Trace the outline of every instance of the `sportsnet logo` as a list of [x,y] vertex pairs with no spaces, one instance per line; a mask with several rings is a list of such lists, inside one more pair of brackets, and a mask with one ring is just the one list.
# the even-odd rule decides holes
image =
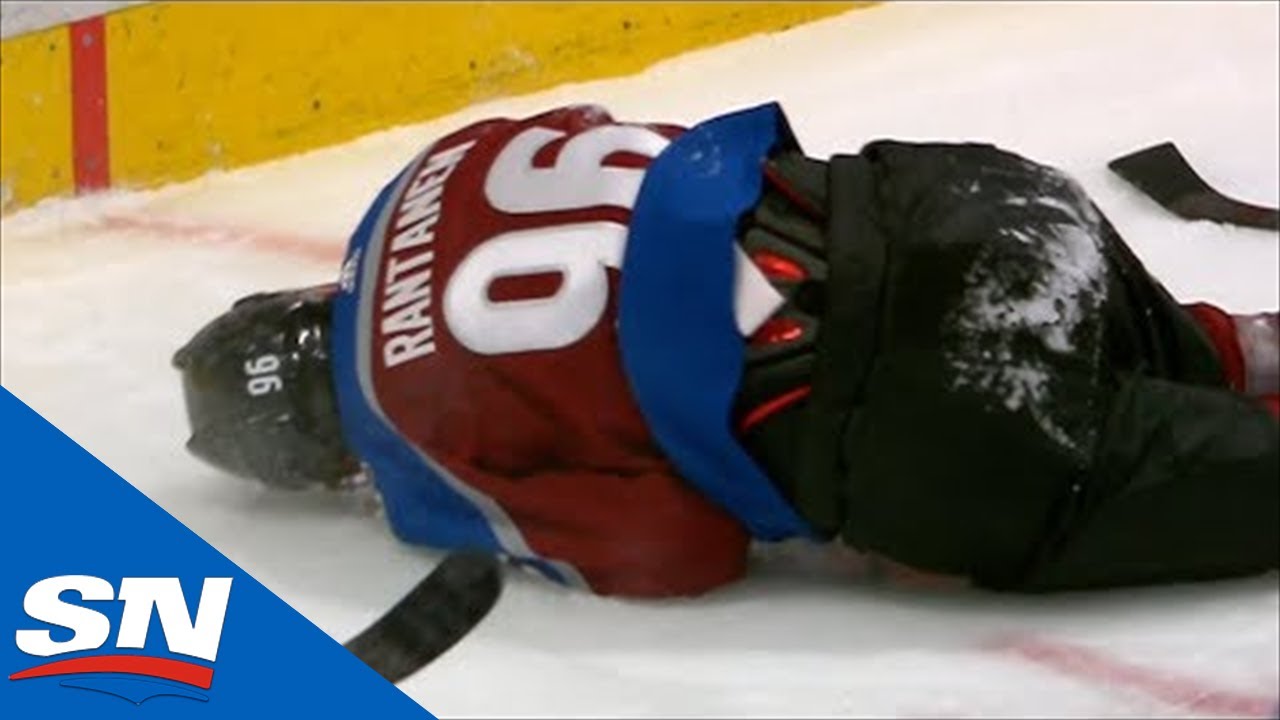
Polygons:
[[[212,686],[213,668],[221,639],[232,578],[204,578],[193,621],[178,577],[126,577],[121,580],[118,594],[110,582],[90,575],[68,575],[49,578],[33,584],[24,597],[23,608],[30,619],[59,629],[18,629],[14,637],[19,650],[28,655],[53,659],[8,675],[10,681],[63,676],[58,685],[112,694],[138,704],[157,696],[166,695],[208,701],[202,691]],[[169,653],[201,660],[208,664],[145,653],[153,614],[159,616],[161,632]],[[98,652],[111,636],[112,622],[109,616],[83,604],[111,602],[102,609],[120,608],[115,648],[126,652]],[[63,597],[79,595],[79,604]]]

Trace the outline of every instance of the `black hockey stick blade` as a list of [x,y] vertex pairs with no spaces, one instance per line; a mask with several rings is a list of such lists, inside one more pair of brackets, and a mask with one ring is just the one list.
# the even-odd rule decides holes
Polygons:
[[1191,166],[1173,142],[1165,142],[1112,160],[1108,165],[1111,170],[1135,186],[1171,212],[1186,219],[1211,221],[1261,229],[1280,230],[1280,210],[1246,203],[1224,195],[1209,185]]
[[444,653],[469,633],[493,608],[501,594],[503,579],[500,561],[492,554],[458,550],[450,554],[407,594],[368,628],[344,644],[346,648],[390,682],[396,683],[411,675]]

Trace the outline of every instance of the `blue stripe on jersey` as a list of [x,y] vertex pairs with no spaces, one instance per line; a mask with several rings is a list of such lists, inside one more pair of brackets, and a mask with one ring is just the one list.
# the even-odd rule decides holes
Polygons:
[[774,540],[813,533],[732,434],[731,413],[743,371],[746,342],[737,329],[733,304],[733,252],[740,217],[754,206],[762,192],[764,162],[772,148],[796,144],[780,107],[772,103],[705,121],[674,141],[649,167],[634,208],[622,271],[619,308],[619,332],[622,358],[633,392],[653,435],[684,478],[742,522],[759,539]]
[[[361,386],[358,354],[371,352],[371,348],[362,346],[359,328],[361,315],[372,313],[377,272],[365,264],[378,261],[382,241],[378,228],[386,226],[380,221],[402,185],[408,168],[382,190],[353,234],[345,257],[353,266],[344,266],[344,282],[334,300],[331,357],[343,432],[348,445],[368,466],[382,497],[388,521],[396,535],[406,542],[440,548],[476,548],[504,554],[512,549],[504,547],[484,511],[447,482],[442,475],[448,472],[406,438],[387,420]],[[520,559],[554,581],[567,584],[571,581],[550,562],[526,555]]]

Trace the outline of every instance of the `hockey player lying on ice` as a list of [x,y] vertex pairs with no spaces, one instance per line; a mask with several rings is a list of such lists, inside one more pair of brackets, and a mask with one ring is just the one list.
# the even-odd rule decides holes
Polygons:
[[606,594],[659,596],[703,593],[741,577],[750,541],[810,537],[995,590],[1041,591],[1208,579],[1259,573],[1277,567],[1280,449],[1276,313],[1233,316],[1207,304],[1179,305],[1147,271],[1078,185],[1060,172],[987,145],[878,142],[823,162],[803,155],[778,105],[768,104],[683,128],[618,122],[596,107],[569,107],[524,120],[491,120],[462,129],[425,149],[381,191],[352,237],[337,284],[243,298],[176,353],[193,430],[189,450],[213,465],[276,486],[339,485],[359,471],[373,477],[394,533],[411,544],[492,549],[563,583]]

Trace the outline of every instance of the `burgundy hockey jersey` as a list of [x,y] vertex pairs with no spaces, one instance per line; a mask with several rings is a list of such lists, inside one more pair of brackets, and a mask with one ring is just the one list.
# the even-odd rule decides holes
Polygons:
[[491,120],[467,127],[430,145],[382,190],[351,239],[335,300],[333,361],[344,433],[380,488],[392,528],[406,541],[444,548],[480,547],[502,553],[558,581],[608,594],[662,595],[699,593],[742,575],[748,541],[805,534],[808,529],[733,437],[729,411],[741,373],[743,338],[768,318],[782,300],[734,243],[737,218],[759,198],[762,161],[774,148],[795,143],[776,104],[711,120],[692,129],[616,122],[597,106],[568,107],[523,120]]

